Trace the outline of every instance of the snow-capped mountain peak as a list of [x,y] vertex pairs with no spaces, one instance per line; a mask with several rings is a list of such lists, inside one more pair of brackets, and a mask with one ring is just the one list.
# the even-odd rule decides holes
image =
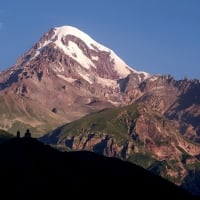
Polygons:
[[[103,65],[108,68],[108,64],[108,59],[112,66],[112,70],[116,72],[118,78],[123,78],[132,72],[139,74],[143,74],[143,77],[148,77],[148,74],[143,72],[139,72],[135,70],[130,67],[121,59],[116,55],[114,51],[97,42],[93,39],[87,34],[76,28],[71,26],[60,26],[62,27],[57,27],[51,30],[50,32],[46,33],[40,41],[37,49],[32,59],[36,57],[40,54],[41,50],[50,44],[54,43],[54,48],[57,48],[61,50],[68,56],[73,59],[78,63],[85,69],[95,68],[99,66],[102,58],[107,60]],[[103,68],[99,69],[104,72]],[[108,72],[111,69],[107,69]]]
[[126,87],[130,79],[134,79],[134,85],[136,86],[146,79],[150,76],[148,73],[137,71],[128,66],[120,57],[116,55],[114,51],[97,42],[87,34],[76,28],[71,26],[62,26],[60,27],[53,28],[43,35],[41,38],[33,47],[17,60],[16,64],[5,73],[8,74],[1,79],[8,82],[3,86],[10,84],[17,80],[29,79],[33,80],[37,85],[39,80],[42,84],[43,80],[45,85],[52,80],[54,84],[62,82],[63,85],[70,85],[70,87],[74,87],[82,88],[82,93],[89,93],[90,90],[92,96],[103,96],[113,102],[119,102],[119,97],[120,91]]

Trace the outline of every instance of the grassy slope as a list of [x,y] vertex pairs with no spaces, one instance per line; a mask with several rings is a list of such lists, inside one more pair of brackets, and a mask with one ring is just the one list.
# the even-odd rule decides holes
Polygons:
[[66,136],[66,134],[70,136],[77,135],[90,132],[95,133],[105,133],[111,135],[113,135],[117,141],[118,143],[123,142],[123,141],[128,139],[127,126],[128,120],[132,121],[132,120],[136,119],[139,115],[138,110],[136,105],[131,105],[124,107],[120,108],[108,109],[104,110],[94,113],[88,115],[78,120],[72,122],[64,126],[63,127],[60,131],[60,140],[61,138]]
[[44,134],[58,126],[59,126],[65,122],[65,120],[61,118],[57,115],[41,105],[33,101],[30,104],[30,100],[27,100],[27,98],[18,98],[17,96],[13,95],[1,95],[0,98],[0,128],[7,130],[12,134],[15,135],[17,131],[18,130],[19,130],[23,133],[27,130],[25,129],[30,129],[31,131],[34,135],[36,137],[40,136]]

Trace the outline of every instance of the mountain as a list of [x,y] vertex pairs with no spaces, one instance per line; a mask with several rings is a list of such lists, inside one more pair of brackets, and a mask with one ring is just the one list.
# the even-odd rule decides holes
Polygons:
[[15,135],[18,130],[23,134],[26,129],[30,129],[33,136],[39,138],[49,132],[42,140],[56,146],[61,150],[89,149],[107,156],[112,156],[133,162],[142,166],[156,174],[160,175],[179,185],[181,185],[194,193],[200,194],[199,177],[199,151],[200,133],[200,80],[176,80],[169,75],[151,75],[145,72],[136,71],[128,65],[110,49],[98,43],[88,35],[74,27],[64,26],[53,28],[43,35],[39,41],[29,50],[20,57],[15,64],[0,74],[0,128]]
[[31,138],[17,138],[7,141],[0,145],[0,168],[1,172],[0,177],[1,195],[8,199],[34,199],[39,197],[47,199],[50,198],[67,198],[80,195],[82,198],[93,199],[97,194],[99,198],[115,198],[121,196],[124,198],[136,197],[143,198],[147,196],[150,198],[159,199],[165,196],[167,199],[176,198],[186,200],[191,200],[196,198],[184,190],[160,177],[153,174],[129,162],[120,160],[115,158],[109,158],[90,152],[85,151],[73,152],[60,152],[48,146],[41,143],[35,139]]
[[151,106],[151,108],[160,112],[169,119],[176,121],[176,126],[182,134],[192,141],[200,142],[200,128],[199,124],[200,116],[200,80],[176,80],[169,75],[151,75],[145,72],[138,72],[129,66],[110,49],[100,44],[85,33],[71,26],[64,26],[53,28],[43,35],[39,41],[28,51],[17,60],[16,64],[0,74],[0,101],[1,105],[0,114],[0,128],[15,134],[18,128],[23,132],[28,128],[32,130],[38,137],[68,122],[78,119],[83,116],[106,108],[129,105],[133,103],[144,103]]
[[139,104],[134,104],[125,107],[108,109],[88,115],[80,119],[67,124],[40,138],[42,142],[56,147],[62,151],[69,151],[86,150],[110,157],[115,157],[132,162],[141,166],[148,170],[190,190],[191,192],[200,194],[200,188],[197,181],[193,183],[193,187],[188,188],[192,181],[187,175],[191,174],[195,169],[196,173],[200,175],[200,145],[192,142],[185,138],[175,127],[174,122],[169,120],[158,112],[145,105]]
[[86,114],[106,108],[118,105],[123,104],[123,100],[120,92],[121,82],[130,74],[134,75],[136,85],[151,75],[144,72],[139,72],[134,70],[123,61],[111,50],[98,43],[89,36],[76,28],[68,26],[64,26],[52,29],[43,35],[39,41],[31,49],[18,59],[15,65],[0,74],[0,101],[3,106],[1,110],[1,120],[0,127],[1,127],[14,133],[19,126],[24,131],[30,124],[32,130],[40,134],[43,134],[67,122],[77,119]]

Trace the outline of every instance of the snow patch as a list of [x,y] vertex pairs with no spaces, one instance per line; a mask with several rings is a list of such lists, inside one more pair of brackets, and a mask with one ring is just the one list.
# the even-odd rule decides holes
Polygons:
[[81,50],[77,45],[77,44],[71,41],[69,41],[69,45],[66,47],[61,41],[61,39],[59,39],[55,41],[56,45],[61,49],[65,52],[64,53],[71,57],[72,57],[85,68],[88,69],[92,66],[92,67],[96,68],[92,61],[87,57],[85,56]]
[[65,77],[64,75],[58,74],[57,75],[58,77],[66,81],[71,83],[77,80],[78,79],[74,79],[70,77]]
[[98,83],[105,87],[105,86],[114,88],[118,87],[117,81],[115,80],[108,79],[99,77],[96,78],[97,83]]
[[81,73],[78,74],[85,80],[91,84],[93,83],[93,82],[90,77],[85,74]]
[[131,68],[127,65],[126,64],[123,60],[118,57],[114,52],[110,50],[111,55],[110,53],[111,60],[112,58],[114,62],[114,67],[115,71],[117,71],[120,76],[120,78],[124,78],[125,77],[131,73],[131,71],[137,73],[136,71]]
[[55,72],[59,72],[60,73],[65,71],[64,67],[61,65],[60,66],[58,65],[54,66],[51,66],[52,70]]
[[48,67],[46,70],[48,77],[50,75]]
[[[12,70],[9,74],[11,76],[15,71],[16,70]],[[1,72],[0,71],[0,73],[1,73]]]
[[121,103],[110,100],[107,101],[116,106],[119,106]]
[[99,57],[97,56],[92,56],[92,60],[98,61]]
[[155,81],[159,78],[156,76],[152,76],[152,78],[151,76],[149,80],[151,81]]
[[152,76],[150,74],[142,71],[138,71],[139,74],[143,74],[144,75],[144,79],[150,78]]
[[44,44],[39,43],[39,47],[36,52],[35,55],[30,59],[32,60],[37,57],[40,53],[42,49],[50,43],[52,42],[49,40],[47,41],[45,41]]

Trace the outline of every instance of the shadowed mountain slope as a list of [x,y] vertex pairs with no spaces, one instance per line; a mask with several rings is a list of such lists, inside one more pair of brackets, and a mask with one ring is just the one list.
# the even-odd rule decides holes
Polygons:
[[105,157],[94,153],[85,151],[75,152],[60,152],[48,146],[41,143],[35,139],[29,138],[23,138],[19,139],[12,139],[0,145],[0,169],[2,173],[0,175],[0,191],[1,195],[6,195],[7,199],[14,197],[14,199],[27,199],[44,198],[46,199],[56,197],[56,199],[63,197],[66,199],[73,197],[80,196],[83,198],[93,199],[97,197],[100,198],[120,197],[132,199],[148,197],[148,198],[161,199],[164,195],[167,199],[178,198],[183,200],[186,199],[193,199],[193,197],[188,193],[171,183],[161,178],[150,173],[142,168],[128,162],[122,161],[118,159]]
[[12,135],[6,131],[0,129],[0,143],[1,143],[14,137],[12,136],[14,135]]

